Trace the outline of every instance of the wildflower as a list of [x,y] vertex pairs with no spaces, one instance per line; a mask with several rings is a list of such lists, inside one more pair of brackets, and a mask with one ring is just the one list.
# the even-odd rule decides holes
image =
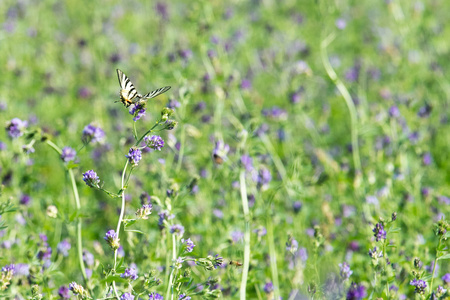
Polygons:
[[71,294],[70,296],[69,291],[70,291],[68,287],[63,285],[64,286],[61,286],[58,290],[58,295],[63,299],[69,299],[71,298]]
[[95,261],[94,255],[90,252],[86,250],[83,250],[83,257],[82,257],[84,262],[85,262],[87,266],[93,266]]
[[132,294],[128,293],[124,293],[120,298],[120,300],[134,300],[135,297]]
[[87,185],[92,188],[92,187],[99,188],[99,186],[100,180],[95,171],[91,170],[89,170],[84,173],[83,174],[83,180],[86,184]]
[[423,156],[422,161],[423,159],[423,164],[426,166],[430,165],[432,162],[432,157],[430,152],[426,152]]
[[120,275],[120,277],[128,279],[135,280],[138,278],[137,271],[133,268],[129,268],[125,269],[124,273]]
[[230,149],[229,145],[225,144],[221,141],[217,141],[214,149],[212,155],[213,158],[215,163],[220,165],[221,164],[225,161],[227,160],[227,155]]
[[105,135],[104,131],[100,128],[92,125],[93,124],[88,124],[90,125],[85,126],[82,132],[82,141],[86,144],[90,142],[94,143],[98,142],[102,142],[105,136]]
[[48,205],[46,212],[47,216],[49,216],[51,218],[56,218],[58,213],[58,210],[56,206],[52,205],[50,205],[49,207]]
[[186,244],[186,247],[185,252],[192,252],[194,247],[195,247],[195,245],[191,240],[189,237],[187,240],[182,239],[181,242]]
[[142,159],[142,153],[140,149],[133,147],[132,148],[131,147],[127,156],[126,154],[126,156],[133,167],[136,167],[141,159]]
[[184,228],[183,226],[179,224],[175,224],[170,227],[170,233],[175,234],[181,236],[184,234]]
[[120,245],[119,242],[120,240],[114,230],[109,230],[106,234],[104,238],[108,245],[114,250],[118,249]]
[[341,18],[340,18],[336,20],[335,23],[336,27],[341,30],[345,29],[346,25],[347,25],[346,20],[345,20]]
[[235,231],[231,232],[231,241],[234,243],[238,243],[238,242],[243,240],[244,236],[244,234],[240,231]]
[[241,89],[243,90],[247,90],[251,89],[252,85],[251,81],[247,79],[243,79],[241,82]]
[[449,286],[450,286],[450,273],[446,273],[441,279],[443,280],[444,284],[444,285]]
[[253,232],[257,234],[258,238],[260,238],[266,235],[267,233],[267,231],[265,227],[261,226],[261,227],[254,229]]
[[288,238],[288,242],[286,242],[286,251],[290,251],[293,255],[297,250],[299,245],[297,241],[294,238],[290,237]]
[[0,289],[1,291],[6,290],[15,272],[15,265],[13,264],[9,264],[11,265],[5,265],[1,270],[0,285]]
[[28,205],[30,203],[31,199],[30,195],[26,194],[22,194],[20,200],[20,204],[24,205]]
[[75,294],[73,295],[78,295],[83,296],[87,295],[87,293],[82,286],[76,283],[77,282],[73,282],[69,284],[69,290],[70,290]]
[[151,292],[153,293],[149,294],[149,300],[162,300],[164,299],[162,295],[158,294],[159,293]]
[[129,109],[129,114],[133,115],[133,121],[135,122],[141,118],[141,117],[145,116],[146,110],[144,106],[145,105],[138,104],[134,104],[130,110]]
[[18,118],[14,118],[8,122],[7,121],[6,128],[5,128],[8,134],[11,138],[17,138],[23,135],[25,131],[27,126],[28,126],[28,122],[27,121],[23,121]]
[[63,257],[67,257],[68,256],[68,252],[71,248],[71,245],[68,239],[66,239],[57,244],[57,253],[61,254]]
[[135,214],[137,219],[148,219],[148,217],[152,212],[152,204],[144,204],[142,207],[137,210]]
[[257,184],[258,188],[261,188],[265,187],[269,184],[272,179],[271,173],[270,172],[267,168],[263,167],[261,167],[258,172],[259,173],[254,173],[253,178],[253,179]]
[[293,206],[294,214],[295,212],[297,215],[298,211],[299,213],[302,207],[302,203],[300,201],[296,201],[293,204]]
[[435,294],[438,298],[443,296],[447,291],[447,289],[445,289],[441,286],[438,286],[437,290],[436,288],[436,292]]
[[253,159],[249,156],[245,154],[241,156],[241,164],[245,167],[246,171],[251,172],[253,169]]
[[386,239],[386,231],[384,229],[383,223],[379,222],[380,223],[377,223],[372,231],[374,232],[374,236],[375,236],[377,242],[382,239]]
[[78,96],[81,98],[86,99],[91,97],[92,95],[92,93],[88,87],[82,87],[78,89]]
[[169,101],[166,107],[173,110],[176,108],[180,107],[181,106],[180,102],[176,101],[178,100],[173,99],[169,99]]
[[179,296],[179,300],[191,300],[191,297],[184,294],[180,294]]
[[425,105],[420,108],[417,114],[418,116],[422,118],[428,118],[432,110],[432,108],[427,102]]
[[426,282],[427,281],[414,279],[410,281],[410,285],[415,287],[415,292],[419,294],[424,294],[427,286]]
[[31,143],[30,141],[30,144],[24,145],[23,144],[22,149],[25,154],[30,154],[35,152],[35,150],[33,146],[34,142],[33,140]]
[[367,294],[364,286],[362,285],[357,285],[356,283],[352,283],[347,293],[346,299],[349,300],[360,300],[364,298]]
[[170,119],[166,121],[165,120],[165,125],[166,125],[165,129],[170,130],[174,129],[177,126],[178,122],[174,120],[170,120]]
[[182,257],[178,257],[174,262],[174,266],[172,266],[176,269],[181,269],[182,265],[183,261],[184,263],[184,258]]
[[28,264],[22,263],[20,263],[15,265],[14,275],[19,276],[23,276],[27,277],[30,273],[29,271],[30,267]]
[[348,279],[350,279],[349,278],[353,272],[354,271],[351,271],[349,264],[346,262],[341,263],[343,264],[339,264],[340,270],[340,274],[342,278],[344,281]]
[[151,137],[147,136],[144,137],[144,141],[149,148],[160,151],[164,145],[164,141],[160,136],[156,135],[152,135]]
[[162,229],[164,228],[164,222],[172,219],[176,216],[174,215],[169,213],[169,211],[165,210],[158,213],[159,217],[159,218],[158,224],[161,230]]
[[273,287],[273,283],[271,282],[267,282],[264,286],[263,291],[264,289],[264,292],[268,294],[272,292],[274,288]]
[[389,109],[389,116],[393,118],[398,118],[400,116],[400,112],[397,106],[391,106]]
[[76,157],[76,151],[72,148],[67,146],[62,149],[61,158],[64,162],[66,162],[73,161]]

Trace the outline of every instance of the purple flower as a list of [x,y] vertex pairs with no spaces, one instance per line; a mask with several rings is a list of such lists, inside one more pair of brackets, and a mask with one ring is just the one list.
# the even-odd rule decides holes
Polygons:
[[22,194],[20,200],[20,204],[25,205],[29,205],[30,201],[31,201],[31,197],[27,194]]
[[145,116],[146,110],[143,105],[138,104],[134,104],[130,110],[129,109],[129,114],[133,115],[134,116],[133,121],[135,122],[141,118],[141,117]]
[[131,294],[129,293],[125,293],[121,295],[120,300],[134,300],[135,297]]
[[76,157],[76,151],[72,148],[67,146],[62,149],[61,158],[64,162],[66,162],[73,161]]
[[446,273],[441,279],[442,279],[445,285],[450,285],[450,273]]
[[71,245],[68,239],[66,239],[57,244],[57,253],[59,253],[65,257],[69,256],[68,255],[68,251],[71,249]]
[[131,148],[130,149],[128,155],[124,156],[127,157],[129,161],[132,165],[134,167],[136,167],[141,159],[142,159],[142,153],[140,149],[133,147]]
[[300,211],[302,207],[302,203],[300,201],[296,201],[293,203],[293,207],[294,213],[296,213],[300,212]]
[[86,184],[87,185],[92,188],[92,187],[99,188],[99,186],[100,180],[95,171],[91,170],[89,170],[84,173],[83,174],[83,180]]
[[400,112],[397,106],[394,105],[389,108],[389,116],[393,118],[398,118],[400,116]]
[[256,233],[259,238],[264,236],[268,233],[267,232],[266,228],[261,226],[261,227],[254,229],[253,232]]
[[175,234],[181,236],[184,234],[184,227],[180,224],[175,224],[170,227],[170,233]]
[[270,182],[272,179],[272,177],[270,171],[265,167],[261,167],[258,172],[253,174],[253,179],[257,184],[258,188],[263,188],[267,186]]
[[172,213],[171,215],[167,210],[165,210],[158,213],[159,219],[158,224],[161,230],[162,229],[164,228],[164,223],[165,221],[173,219],[175,217]]
[[296,104],[300,102],[303,96],[302,97],[302,93],[301,91],[297,91],[290,94],[290,101],[292,104]]
[[420,294],[424,294],[427,286],[426,281],[422,280],[413,279],[410,283],[411,286],[415,286],[415,292]]
[[114,230],[109,230],[106,234],[104,238],[104,239],[110,247],[114,250],[118,249],[120,245],[119,242],[120,240]]
[[352,283],[347,293],[346,299],[349,300],[360,300],[364,298],[367,294],[364,286],[362,285],[357,285],[356,283]]
[[353,272],[354,271],[351,271],[349,264],[346,262],[341,263],[343,264],[339,264],[340,270],[340,274],[342,278],[344,281],[348,279]]
[[82,87],[78,89],[78,96],[81,98],[86,99],[91,97],[92,93],[89,88],[85,87]]
[[70,291],[68,287],[63,285],[64,286],[60,286],[60,288],[58,290],[58,295],[63,299],[70,299],[71,297],[70,293],[68,292]]
[[82,132],[82,141],[86,144],[90,142],[94,143],[103,141],[105,135],[104,131],[100,128],[92,125],[93,124],[88,124],[90,125],[85,126]]
[[347,24],[345,20],[341,18],[340,18],[336,20],[335,24],[337,28],[341,30],[345,29],[345,28]]
[[159,293],[151,292],[153,293],[149,294],[149,300],[162,300],[164,299],[162,295],[158,294]]
[[186,248],[185,251],[188,252],[192,252],[194,247],[195,247],[195,245],[191,239],[189,238],[186,240],[182,239],[181,242],[186,244]]
[[83,260],[86,264],[88,266],[93,266],[95,262],[95,260],[94,255],[90,252],[86,250],[83,250]]
[[243,79],[241,83],[241,89],[243,90],[247,90],[251,88],[252,86],[251,81],[247,79]]
[[156,135],[152,135],[151,137],[147,136],[144,137],[144,141],[149,148],[160,151],[164,145],[164,141],[160,136]]
[[426,152],[423,156],[423,164],[426,166],[430,165],[432,162],[432,157],[430,152]]
[[240,231],[233,231],[231,234],[231,239],[233,242],[234,243],[238,243],[238,242],[243,240],[244,236],[244,234]]
[[376,224],[373,230],[374,234],[375,237],[377,242],[382,239],[386,239],[386,232],[382,223],[381,222]]
[[23,121],[18,118],[14,118],[8,122],[5,128],[8,134],[11,138],[17,138],[23,135],[25,131],[27,126],[28,126],[28,122],[27,121]]
[[156,12],[160,15],[162,19],[167,20],[168,20],[169,16],[168,15],[167,4],[163,2],[158,2],[155,7]]
[[22,263],[20,263],[15,265],[15,269],[14,274],[17,276],[25,276],[25,277],[29,275],[29,271],[30,267],[28,264]]
[[223,257],[220,257],[219,254],[216,254],[211,260],[213,264],[214,268],[216,268],[222,265],[223,263]]
[[253,170],[253,159],[248,155],[245,154],[241,156],[241,163],[249,173],[250,172]]
[[129,268],[125,269],[124,273],[120,275],[123,278],[134,280],[136,280],[138,278],[137,271],[133,268]]
[[432,110],[432,108],[428,103],[426,104],[420,108],[417,114],[418,116],[422,118],[428,118]]
[[135,214],[138,220],[139,219],[148,219],[148,217],[152,212],[152,204],[144,204],[142,207],[137,210]]
[[267,282],[264,286],[263,291],[264,289],[264,292],[268,294],[272,292],[274,288],[273,287],[273,283],[271,282]]
[[176,100],[171,98],[166,106],[167,107],[171,109],[173,109],[177,108],[181,106],[180,102],[179,102]]
[[5,143],[1,141],[0,142],[0,151],[6,150],[7,147]]
[[191,300],[191,297],[184,294],[180,294],[179,296],[179,300]]
[[73,293],[75,295],[79,295],[84,296],[86,293],[83,287],[75,282],[73,282],[69,284],[69,288]]
[[289,238],[288,242],[286,242],[286,251],[290,251],[291,253],[295,253],[297,250],[299,245],[297,241],[293,238]]
[[229,145],[224,143],[221,141],[217,141],[214,149],[212,155],[215,163],[220,165],[221,164],[225,161],[227,160],[227,155],[230,149]]

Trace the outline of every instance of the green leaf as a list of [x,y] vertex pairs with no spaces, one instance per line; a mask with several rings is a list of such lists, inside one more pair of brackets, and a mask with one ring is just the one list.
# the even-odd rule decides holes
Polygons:
[[395,228],[389,228],[388,232],[386,233],[397,233],[401,231],[401,228],[397,228],[399,227]]
[[450,253],[445,255],[444,255],[437,258],[437,260],[441,260],[450,259]]

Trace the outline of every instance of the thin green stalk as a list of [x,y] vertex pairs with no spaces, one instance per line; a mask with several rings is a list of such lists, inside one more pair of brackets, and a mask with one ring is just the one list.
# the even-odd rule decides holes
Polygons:
[[[169,299],[170,294],[172,300],[174,295],[173,292],[172,282],[175,269],[176,268],[172,268],[169,279],[168,284],[166,295],[165,299]],[[175,262],[177,258],[176,251],[176,243],[175,234],[172,234],[172,262]]]
[[272,278],[274,289],[274,299],[280,299],[279,289],[278,274],[275,245],[274,241],[273,226],[272,219],[270,215],[267,219],[267,237],[269,246],[270,260],[270,264],[271,268]]
[[186,134],[185,126],[182,126],[181,130],[180,145],[180,149],[179,151],[177,165],[176,170],[177,174],[180,170],[182,165],[182,161],[183,159],[185,146]]
[[361,171],[361,164],[359,152],[358,137],[358,125],[357,114],[355,106],[351,96],[347,89],[343,83],[339,78],[330,63],[327,52],[327,47],[332,41],[335,37],[335,34],[331,34],[321,42],[320,46],[320,50],[322,62],[327,73],[329,77],[336,86],[343,97],[348,108],[351,120],[351,132],[352,148],[353,158],[355,170],[355,175],[359,175]]
[[434,261],[433,269],[432,274],[430,285],[430,295],[433,291],[433,284],[435,272],[438,258],[439,251],[441,244],[442,239],[440,237],[438,245],[436,252],[436,257]]
[[[387,275],[387,270],[385,269],[386,281],[386,291],[387,299],[389,299],[389,285]],[[385,259],[387,259],[386,246],[387,241],[386,239],[383,243],[383,252]],[[385,268],[387,268],[389,266],[386,264]]]
[[240,175],[240,188],[242,204],[244,216],[245,223],[244,244],[244,256],[242,277],[241,281],[240,290],[240,300],[246,300],[246,286],[248,277],[250,254],[250,220],[248,200],[246,187],[245,174],[245,170],[241,170]]
[[[76,208],[77,214],[77,228],[76,232],[77,236],[77,251],[79,263],[82,274],[85,283],[86,285],[88,281],[84,264],[82,250],[82,226],[81,219],[78,215],[81,209],[81,204],[76,183],[72,169],[68,169],[68,173],[71,181],[73,194],[75,199]],[[62,154],[62,150],[55,144],[51,140],[46,140],[46,143],[52,148],[60,155]]]

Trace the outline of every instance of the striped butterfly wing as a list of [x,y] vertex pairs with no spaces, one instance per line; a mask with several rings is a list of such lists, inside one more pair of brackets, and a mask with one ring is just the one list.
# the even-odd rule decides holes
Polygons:
[[171,88],[170,86],[166,86],[161,88],[160,88],[150,92],[142,96],[141,98],[146,99],[154,98],[155,97],[161,94],[166,92],[167,91]]
[[132,84],[130,80],[121,70],[117,69],[117,73],[119,81],[120,87],[121,87],[120,96],[121,101],[124,105],[128,107],[129,106],[133,103],[132,101],[138,94],[133,84]]

